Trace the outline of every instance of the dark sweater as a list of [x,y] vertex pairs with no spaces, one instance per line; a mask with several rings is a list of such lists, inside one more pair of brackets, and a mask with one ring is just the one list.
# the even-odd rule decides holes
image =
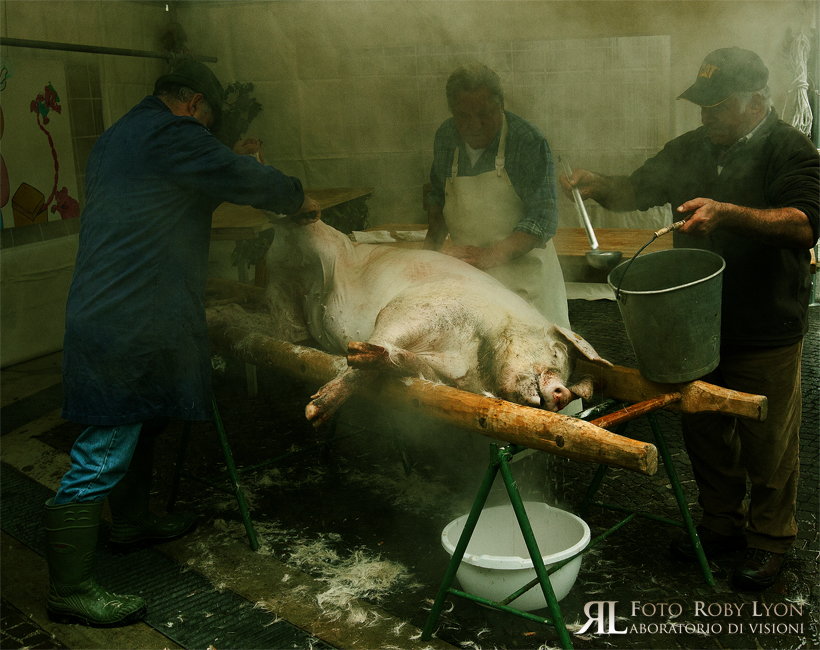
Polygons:
[[[794,207],[808,216],[816,243],[820,226],[820,159],[813,143],[801,133],[778,118],[773,109],[750,139],[743,139],[724,152],[707,139],[705,126],[687,133],[667,143],[661,151],[630,176],[640,210],[670,203],[673,210],[686,201],[700,197],[757,209]],[[715,252],[725,259],[722,304],[722,344],[761,346],[780,346],[796,343],[807,331],[811,283],[809,250],[776,247],[719,229],[705,239],[674,232],[674,247],[702,248]],[[718,175],[718,160],[724,168]]]

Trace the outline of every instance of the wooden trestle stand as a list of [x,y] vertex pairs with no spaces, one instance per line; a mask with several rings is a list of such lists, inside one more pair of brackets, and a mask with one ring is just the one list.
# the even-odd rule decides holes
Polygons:
[[[686,528],[707,584],[715,585],[655,413],[660,408],[690,413],[709,411],[760,421],[766,419],[767,397],[731,391],[700,381],[677,384],[658,384],[644,380],[636,370],[620,367],[603,368],[581,360],[578,370],[593,376],[596,393],[609,399],[575,417],[544,411],[418,379],[391,379],[361,391],[361,396],[392,407],[414,411],[510,445],[491,444],[491,459],[420,639],[430,639],[447,596],[455,595],[556,628],[563,649],[573,648],[548,576],[575,558],[570,558],[546,569],[509,466],[512,457],[531,448],[576,460],[600,464],[577,513],[582,516],[594,505],[626,513],[627,517],[589,543],[582,555],[637,516]],[[500,471],[536,571],[536,578],[499,603],[451,588],[456,573],[493,483]],[[333,378],[347,366],[344,359],[316,349],[280,341],[221,320],[209,328],[214,352],[284,372],[318,386]],[[650,476],[656,473],[659,452],[680,510],[682,522],[593,500],[609,465]],[[214,413],[232,485],[253,550],[258,547],[256,536],[214,401]],[[524,612],[509,605],[518,597],[537,585],[543,590],[550,618]],[[623,435],[630,420],[647,416],[656,445],[627,438]],[[184,455],[183,448],[178,459],[173,492],[174,497]]]

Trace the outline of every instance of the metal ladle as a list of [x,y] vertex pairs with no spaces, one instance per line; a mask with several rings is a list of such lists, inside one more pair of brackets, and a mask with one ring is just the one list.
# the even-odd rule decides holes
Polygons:
[[[572,187],[572,193],[579,216],[585,229],[592,249],[585,254],[587,263],[594,268],[606,270],[611,270],[622,260],[622,252],[618,251],[601,251],[584,204],[579,192],[577,188]],[[563,165],[566,176],[569,182],[572,171],[568,163],[559,156],[559,160]]]

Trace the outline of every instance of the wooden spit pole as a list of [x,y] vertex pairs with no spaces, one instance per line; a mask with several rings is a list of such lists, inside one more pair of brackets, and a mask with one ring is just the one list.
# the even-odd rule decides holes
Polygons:
[[665,394],[680,393],[681,397],[680,401],[671,403],[666,408],[687,413],[706,412],[717,412],[727,415],[758,421],[764,421],[767,415],[767,398],[761,395],[749,394],[720,387],[701,381],[695,381],[677,384],[664,384],[652,382],[643,378],[637,369],[627,368],[618,366],[608,367],[599,366],[580,358],[576,363],[575,372],[580,375],[587,374],[593,377],[595,390],[611,398],[634,402],[642,402]]
[[[653,476],[657,470],[657,450],[654,445],[622,437],[579,419],[471,393],[425,380],[392,378],[362,389],[359,395],[382,403],[415,411],[452,425],[496,439],[580,461],[602,463]],[[276,369],[319,386],[334,378],[347,367],[345,357],[329,355],[322,351],[277,340],[241,327],[211,326],[212,349],[247,362]]]

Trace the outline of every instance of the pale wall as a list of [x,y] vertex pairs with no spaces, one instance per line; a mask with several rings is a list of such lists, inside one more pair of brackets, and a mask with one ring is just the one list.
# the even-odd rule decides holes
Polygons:
[[[786,29],[812,23],[801,0],[747,1],[605,1],[545,0],[540,2],[334,1],[176,3],[178,18],[189,34],[191,50],[220,57],[214,68],[223,83],[239,80],[256,83],[256,97],[265,108],[248,132],[262,139],[268,161],[303,179],[307,187],[374,186],[377,190],[370,202],[373,222],[422,221],[421,187],[428,177],[435,126],[448,115],[443,90],[447,73],[465,57],[482,59],[499,70],[506,84],[517,84],[506,106],[537,123],[557,152],[571,153],[574,166],[589,166],[610,173],[626,173],[671,137],[700,125],[698,108],[674,98],[691,83],[705,54],[715,48],[736,45],[757,51],[771,69],[771,86],[780,110],[790,81],[781,51]],[[666,84],[660,84],[654,95],[645,88],[614,98],[604,76],[585,63],[583,48],[588,39],[620,38],[619,47],[633,37],[668,35]],[[513,44],[512,49],[558,39],[570,44],[565,59],[571,82],[556,80],[556,74],[542,75],[542,92],[549,98],[561,83],[564,97],[560,114],[532,115],[533,97],[524,98],[520,80],[528,62],[518,51],[505,60],[486,51],[493,44]],[[620,110],[658,120],[660,126],[626,138],[619,118],[605,126],[601,109],[614,101]],[[562,224],[577,225],[571,205],[562,199]],[[485,51],[463,52],[452,44],[479,44]],[[640,60],[630,66],[640,82]],[[602,156],[602,143],[615,149]],[[602,215],[594,211],[593,220],[601,223]],[[538,80],[526,84],[531,92]]]
[[[0,5],[0,47],[4,37],[64,43],[133,49],[160,52],[159,38],[168,23],[168,15],[162,6],[117,0],[1,0]],[[164,72],[166,63],[162,60],[2,46],[0,54],[11,59],[24,58],[57,60],[65,66],[68,88],[61,100],[70,106],[75,162],[82,206],[85,163],[96,139],[104,130],[153,90],[153,81]]]
[[[420,1],[314,0],[266,2],[169,2],[171,12],[166,14],[163,4],[113,0],[1,1],[0,35],[159,51],[159,37],[173,17],[189,32],[191,51],[220,58],[214,68],[223,83],[252,80],[264,109],[248,133],[263,139],[268,161],[303,179],[307,187],[374,186],[377,191],[370,203],[374,222],[422,221],[421,188],[428,176],[434,127],[448,115],[443,96],[444,79],[458,61],[476,57],[498,68],[508,87],[508,107],[542,127],[556,153],[564,153],[575,166],[586,166],[609,173],[626,173],[669,138],[698,125],[698,108],[673,99],[690,84],[705,53],[717,47],[736,45],[756,50],[769,65],[776,106],[781,110],[790,79],[781,50],[786,31],[815,21],[802,12],[815,5],[801,0],[737,1],[731,0],[693,1],[545,0],[536,2],[502,1]],[[62,59],[70,66],[86,65],[93,80],[96,70],[101,83],[101,131],[148,93],[166,64],[159,60],[2,48],[5,53]],[[668,36],[665,63],[669,77],[655,89],[612,86],[584,47],[595,39],[612,39],[616,51],[633,59],[627,67],[640,83],[642,59],[629,53],[633,37]],[[556,41],[567,43],[563,80],[554,67],[532,74],[531,61],[522,50],[491,56],[494,43],[512,49]],[[77,169],[80,176],[95,136],[77,140]],[[577,225],[570,204],[562,199],[562,224]],[[477,44],[486,51],[463,52],[453,44]],[[645,117],[657,124],[634,133]],[[600,224],[602,216],[593,209],[593,219]],[[538,109],[539,92],[546,102]]]

